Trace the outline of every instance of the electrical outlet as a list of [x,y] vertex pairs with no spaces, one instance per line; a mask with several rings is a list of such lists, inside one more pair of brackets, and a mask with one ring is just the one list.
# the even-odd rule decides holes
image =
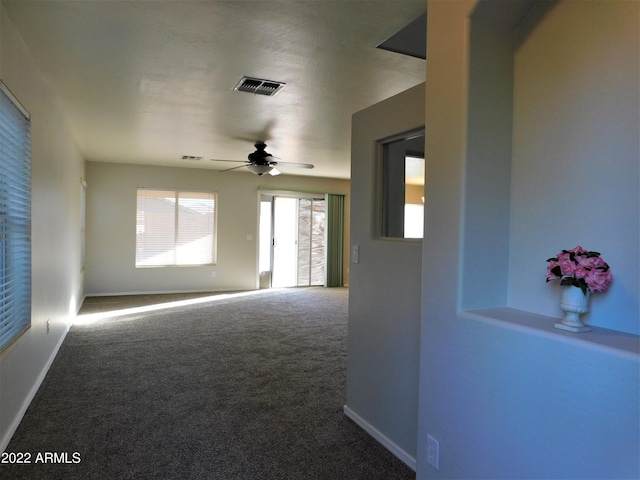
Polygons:
[[433,437],[427,434],[427,463],[431,465],[436,469],[439,469],[439,441]]
[[216,272],[217,271],[213,270],[211,272],[211,278],[215,278],[216,276]]

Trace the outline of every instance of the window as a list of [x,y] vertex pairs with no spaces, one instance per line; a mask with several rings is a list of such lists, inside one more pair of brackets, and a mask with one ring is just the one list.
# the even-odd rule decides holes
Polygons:
[[380,187],[379,202],[379,235],[382,237],[423,239],[424,191],[425,165],[424,154],[424,131],[422,130],[381,142],[381,163],[379,183]]
[[137,189],[136,248],[136,267],[210,265],[215,263],[216,194],[208,192],[189,192],[147,189]]
[[19,104],[4,85],[0,83],[0,351],[8,346],[30,327],[31,323],[31,161],[30,119],[28,114]]

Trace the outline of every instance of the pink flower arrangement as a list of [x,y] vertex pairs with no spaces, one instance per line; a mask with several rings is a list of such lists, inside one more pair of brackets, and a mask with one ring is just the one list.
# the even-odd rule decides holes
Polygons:
[[608,289],[613,277],[608,264],[600,257],[600,253],[586,250],[580,246],[570,250],[562,250],[558,255],[547,260],[548,263],[546,281],[561,279],[561,285],[572,285],[581,288],[585,295],[588,289],[591,292],[602,292]]

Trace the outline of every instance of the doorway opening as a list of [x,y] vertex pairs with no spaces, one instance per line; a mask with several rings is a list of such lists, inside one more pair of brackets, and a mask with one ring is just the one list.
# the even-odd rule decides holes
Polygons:
[[262,194],[260,201],[259,234],[259,258],[260,288],[304,286],[321,286],[325,284],[326,255],[326,213],[324,197],[289,195]]

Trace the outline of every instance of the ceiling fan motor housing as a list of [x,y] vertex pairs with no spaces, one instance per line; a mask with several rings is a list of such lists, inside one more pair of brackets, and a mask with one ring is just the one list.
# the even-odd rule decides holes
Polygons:
[[263,143],[255,143],[256,151],[248,155],[248,158],[251,163],[255,165],[275,165],[278,163],[272,155],[265,151],[267,145]]

